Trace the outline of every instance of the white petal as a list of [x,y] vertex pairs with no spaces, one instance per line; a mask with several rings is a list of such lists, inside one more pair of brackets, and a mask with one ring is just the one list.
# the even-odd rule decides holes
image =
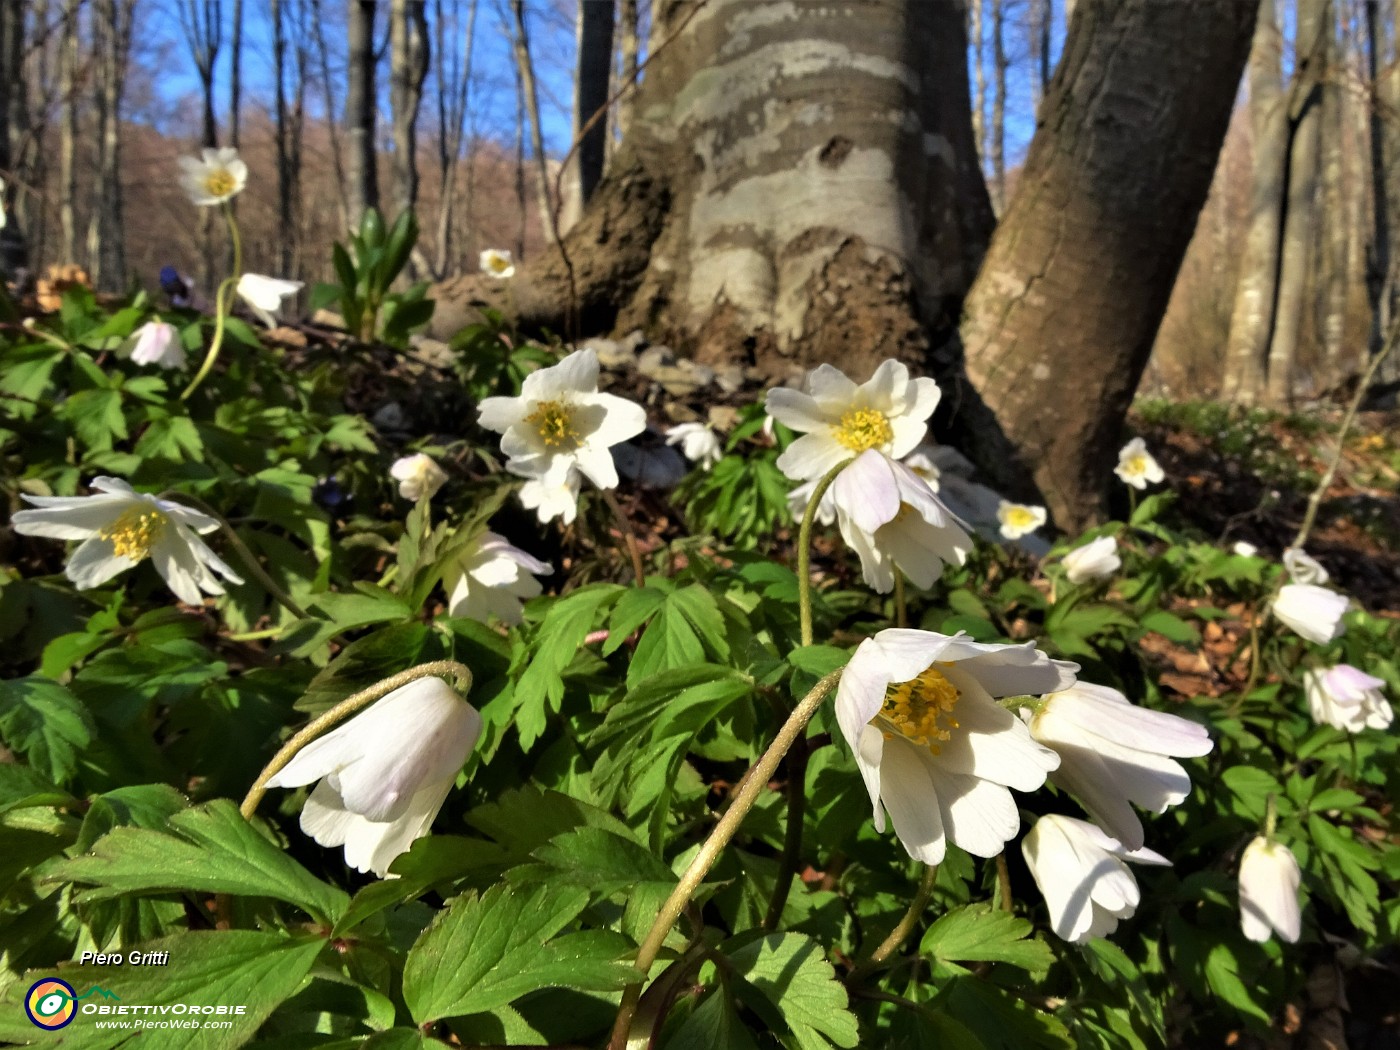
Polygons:
[[885,747],[881,770],[881,797],[897,835],[910,856],[927,864],[940,864],[947,850],[939,799],[928,765],[913,745],[896,737]]
[[1006,843],[1015,837],[1020,825],[1017,807],[1009,788],[970,776],[944,773],[934,762],[929,768],[942,812],[944,826],[949,839],[966,851],[980,857],[989,858],[1002,852]]
[[112,542],[95,536],[84,541],[71,555],[65,568],[66,577],[80,590],[97,587],[124,571],[135,566],[137,562],[128,557],[115,555]]
[[819,479],[850,457],[852,453],[831,436],[828,428],[806,434],[794,441],[777,459],[776,466],[790,479],[800,481]]

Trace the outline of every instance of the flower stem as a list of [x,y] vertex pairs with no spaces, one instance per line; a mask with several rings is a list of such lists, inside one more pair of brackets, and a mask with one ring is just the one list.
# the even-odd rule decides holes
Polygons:
[[799,530],[797,555],[798,559],[797,571],[799,591],[801,645],[806,646],[813,644],[813,634],[811,598],[810,551],[810,535],[821,500],[836,477],[852,460],[848,459],[829,471],[817,484],[805,511]]
[[244,819],[251,819],[266,791],[266,783],[292,759],[298,751],[347,716],[393,691],[420,678],[452,674],[457,680],[457,690],[464,696],[469,692],[472,681],[472,673],[468,667],[456,661],[442,660],[419,665],[389,677],[343,700],[311,722],[287,741],[257,777],[239,808]]
[[1322,502],[1338,470],[1344,454],[1345,440],[1378,369],[1400,340],[1400,321],[1391,328],[1382,347],[1372,358],[1369,366],[1359,381],[1354,395],[1340,426],[1337,436],[1337,447],[1326,471],[1309,499],[1303,520],[1291,546],[1296,549],[1302,549],[1313,527]]
[[622,508],[610,490],[600,489],[616,520],[625,545],[626,552],[630,558],[634,574],[634,582],[637,587],[645,587],[645,571],[641,553],[633,527]]
[[762,926],[769,930],[775,929],[784,911],[801,852],[806,796],[806,777],[809,755],[809,747],[805,731],[797,735],[786,758],[787,786],[787,823],[783,850],[773,894]]
[[921,917],[932,894],[938,871],[938,865],[925,865],[920,884],[905,913],[887,936],[865,961],[853,968],[847,982],[863,976],[878,967],[898,949],[911,933]]
[[198,498],[180,492],[169,491],[161,493],[159,498],[172,500],[186,504],[216,520],[222,532],[249,571],[272,597],[300,619],[309,619],[309,615],[272,579],[232,526],[216,511]]
[[236,281],[237,277],[230,277],[221,282],[216,292],[215,309],[215,331],[204,360],[195,376],[180,397],[180,401],[186,401],[200,385],[212,369],[221,348],[224,336],[226,316],[231,312],[231,303],[227,297],[227,292]]
[[1013,903],[1008,866],[1004,851],[995,857],[996,873],[996,878],[999,896],[999,903],[1002,910],[1009,913],[1013,911]]
[[894,599],[896,628],[907,628],[907,610],[903,572],[896,568],[894,574]]
[[[840,680],[841,669],[820,679],[797,705],[768,748],[745,777],[742,786],[664,903],[639,948],[635,966],[644,975],[648,973],[673,925],[740,826],[744,818],[767,786],[782,759],[822,702]],[[623,1050],[628,1045],[630,1027],[643,988],[640,982],[626,986],[608,1046],[610,1050]]]

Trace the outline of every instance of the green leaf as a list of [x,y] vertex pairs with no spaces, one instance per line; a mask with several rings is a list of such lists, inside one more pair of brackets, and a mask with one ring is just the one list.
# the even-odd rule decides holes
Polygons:
[[921,942],[921,951],[952,972],[966,972],[963,968],[952,964],[971,961],[1004,962],[1026,970],[1037,976],[1043,976],[1054,962],[1054,956],[1049,946],[1039,939],[1027,939],[1034,929],[1029,921],[983,903],[958,908],[943,915],[927,930]]
[[[31,972],[8,986],[0,997],[0,1041],[89,1048],[115,1046],[132,1038],[139,1044],[178,1046],[185,1050],[234,1050],[248,1044],[274,1009],[301,986],[325,943],[321,938],[239,930],[187,932],[144,944],[131,951],[166,953],[166,965],[100,967],[60,964],[57,968]],[[27,1022],[21,1000],[32,982],[54,974],[65,979],[82,995],[97,982],[119,998],[92,1000],[112,1010],[110,1017],[81,1013],[60,1035],[44,1032]],[[244,1013],[226,1012],[196,1019],[230,1021],[230,1028],[207,1027],[159,1034],[135,1029],[114,1032],[110,1042],[95,1025],[102,1020],[118,1020],[120,1007],[150,1006],[154,1009],[129,1015],[148,1020],[190,1020],[193,1014],[164,1010],[179,1005],[244,1007]]]
[[26,766],[13,763],[0,763],[0,814],[12,810],[35,807],[65,807],[77,805],[78,801],[67,792],[52,784],[43,776]]
[[347,894],[318,880],[245,821],[230,801],[219,799],[171,817],[168,834],[139,827],[118,827],[93,844],[90,852],[58,864],[47,873],[48,881],[80,883],[94,888],[84,892],[84,898],[101,900],[123,895],[189,890],[273,898],[295,904],[322,923],[330,923],[346,909]]
[[1200,634],[1194,627],[1179,617],[1163,609],[1152,609],[1141,618],[1140,625],[1143,631],[1155,632],[1178,644],[1189,645],[1200,644]]
[[699,584],[691,584],[666,595],[639,641],[627,671],[627,684],[632,687],[661,672],[682,666],[704,662],[708,658],[723,660],[730,654],[724,631],[724,618],[711,591]]
[[603,930],[559,935],[586,908],[590,895],[583,888],[541,886],[517,888],[497,884],[480,897],[472,892],[454,900],[422,934],[409,952],[404,971],[403,996],[416,1023],[424,1024],[449,1016],[489,1011],[545,987],[560,987],[610,992],[641,976],[621,959],[631,951],[627,939]]
[[847,994],[817,941],[797,933],[776,933],[754,939],[741,938],[728,943],[737,947],[722,946],[736,974],[735,994],[776,1031],[789,1030],[800,1050],[826,1050],[830,1045],[847,1048],[858,1046],[859,1034],[856,1018],[849,1010]]
[[8,747],[24,755],[34,769],[60,786],[75,773],[77,755],[89,746],[95,735],[95,725],[89,712],[64,686],[44,678],[32,676],[0,683],[0,737]]
[[647,882],[658,882],[673,885],[677,879],[667,866],[634,840],[598,827],[581,827],[564,832],[533,852],[534,857],[554,871],[549,881],[554,885],[571,884],[590,889],[597,894],[606,895]]
[[752,1034],[742,1023],[725,988],[719,988],[706,998],[685,1020],[665,1046],[666,1050],[757,1050],[757,1045]]

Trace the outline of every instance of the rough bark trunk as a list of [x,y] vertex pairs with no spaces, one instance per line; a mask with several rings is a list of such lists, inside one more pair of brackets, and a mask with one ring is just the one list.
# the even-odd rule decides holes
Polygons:
[[578,179],[578,199],[581,207],[590,200],[603,174],[608,134],[608,121],[602,116],[584,131],[589,121],[607,104],[613,51],[614,12],[612,0],[596,0],[591,3],[580,3],[577,73],[575,95],[574,134],[579,140],[576,152]]
[[1244,405],[1256,403],[1262,392],[1265,359],[1272,335],[1282,226],[1288,135],[1287,110],[1281,79],[1281,38],[1275,12],[1275,0],[1261,0],[1248,68],[1249,99],[1248,103],[1253,141],[1252,184],[1248,225],[1227,342],[1222,397]]
[[989,153],[986,132],[986,93],[987,85],[983,41],[983,20],[985,0],[971,0],[969,11],[969,36],[974,58],[974,90],[972,104],[972,121],[973,133],[980,162],[985,163]]
[[[637,80],[640,48],[640,32],[638,0],[621,0],[620,23],[621,83],[635,86]],[[631,125],[634,109],[635,91],[629,90],[621,95],[618,102],[617,127],[620,134],[625,137]]]
[[282,235],[279,239],[279,273],[286,278],[294,277],[294,234],[298,227],[297,210],[299,195],[296,174],[293,169],[292,118],[287,96],[286,25],[287,13],[283,0],[270,0],[270,18],[272,23],[275,90],[275,141],[278,177],[278,217]]
[[1366,59],[1369,94],[1368,116],[1371,205],[1371,224],[1366,269],[1366,284],[1371,310],[1371,323],[1367,345],[1370,355],[1379,352],[1394,315],[1391,274],[1390,192],[1387,177],[1387,158],[1392,151],[1395,137],[1384,116],[1380,70],[1384,60],[1385,42],[1379,0],[1366,0],[1365,9],[1366,38]]
[[529,45],[524,0],[511,0],[513,23],[512,41],[520,88],[529,122],[529,131],[536,172],[536,192],[542,228],[547,241],[553,241],[555,230],[555,215],[549,190],[548,160],[545,153],[537,87]]
[[393,0],[390,11],[391,95],[394,147],[393,162],[395,215],[415,210],[418,192],[417,143],[416,128],[429,61],[426,8],[419,0]]
[[[1017,188],[967,300],[962,329],[972,390],[965,392],[965,426],[975,436],[966,451],[1008,489],[1017,490],[1032,477],[1058,525],[1075,529],[1101,515],[1124,417],[1142,373],[1200,208],[1206,197],[1255,23],[1255,8],[1245,4],[1198,5],[1140,0],[1080,0]],[[980,412],[985,407],[999,423],[1000,434]]]
[[376,94],[376,55],[374,45],[375,0],[351,0],[348,10],[349,64],[346,85],[346,122],[349,153],[347,164],[347,220],[351,229],[357,229],[366,210],[379,207],[376,140],[377,105]]
[[[639,327],[700,359],[731,360],[741,354],[780,375],[796,364],[836,361],[855,374],[890,356],[925,365],[930,342],[949,335],[993,222],[970,129],[963,13],[957,5],[907,0],[861,1],[833,8],[712,0],[704,5],[662,3],[655,13],[650,65],[638,93],[635,121],[584,216],[566,239],[582,334]],[[449,334],[471,315],[473,301],[510,309],[526,324],[562,330],[572,283],[556,250],[512,278],[509,291],[479,278],[440,285],[435,330]]]
[[1321,101],[1328,40],[1331,34],[1328,0],[1298,0],[1296,40],[1297,63],[1290,116],[1293,131],[1289,148],[1288,175],[1275,319],[1268,353],[1264,397],[1272,405],[1289,405],[1293,396],[1296,363],[1306,311],[1308,285],[1312,263],[1321,142]]
[[77,263],[77,228],[74,206],[76,191],[75,145],[78,135],[77,71],[79,55],[79,25],[81,0],[66,0],[59,56],[59,74],[61,114],[59,136],[59,211],[61,234],[60,263]]

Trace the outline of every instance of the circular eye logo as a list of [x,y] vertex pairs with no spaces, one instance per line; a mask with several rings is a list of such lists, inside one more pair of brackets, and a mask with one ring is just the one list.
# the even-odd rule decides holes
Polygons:
[[44,978],[32,985],[25,997],[26,1014],[33,1024],[45,1030],[57,1030],[69,1024],[76,1015],[76,993],[72,986],[58,978]]

